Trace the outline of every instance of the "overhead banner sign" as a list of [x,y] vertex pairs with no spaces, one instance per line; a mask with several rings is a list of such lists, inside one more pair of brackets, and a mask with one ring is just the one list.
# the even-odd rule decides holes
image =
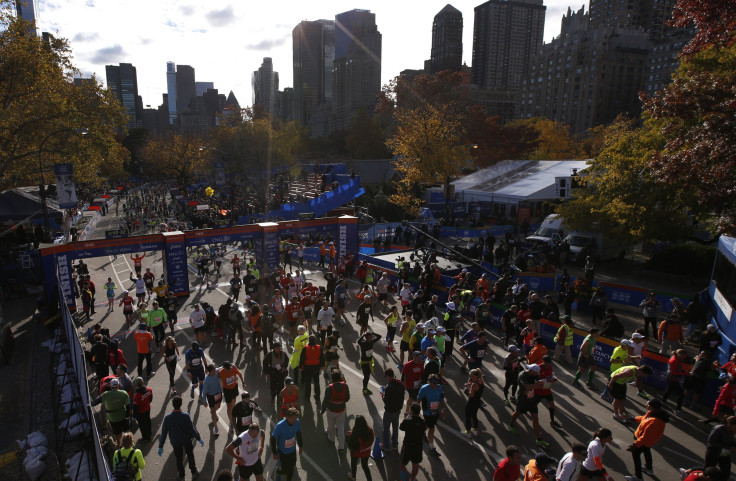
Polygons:
[[73,176],[73,168],[72,164],[54,164],[54,171],[56,179],[57,200],[60,208],[65,209],[77,207],[77,198]]
[[225,171],[223,162],[214,162],[215,174],[215,185],[220,186],[224,186],[226,183]]

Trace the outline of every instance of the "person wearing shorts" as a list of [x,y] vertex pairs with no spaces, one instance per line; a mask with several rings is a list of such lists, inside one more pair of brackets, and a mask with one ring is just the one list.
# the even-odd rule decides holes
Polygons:
[[[423,450],[424,434],[427,428],[425,421],[420,414],[421,412],[421,406],[416,402],[411,404],[410,409],[410,415],[401,422],[399,429],[405,433],[400,455],[400,463],[401,479],[416,479],[419,469],[419,465],[423,459]],[[412,470],[410,475],[408,471],[407,465],[412,462]]]
[[256,481],[263,481],[263,465],[261,459],[265,444],[265,433],[257,423],[251,423],[247,430],[242,433],[226,447],[226,452],[237,460],[239,479],[245,481],[250,479],[251,475],[255,477]]
[[238,376],[245,391],[246,385],[240,370],[229,361],[224,361],[222,368],[217,372],[221,382],[226,405],[227,405],[227,412],[230,425],[230,431],[234,430],[232,411],[238,395]]
[[[194,305],[194,310],[190,312],[189,320],[190,324],[193,328],[195,333],[195,341],[204,343],[205,339],[206,327],[206,323],[205,321],[206,315],[204,311],[201,307],[199,303]],[[201,335],[201,341],[199,340]]]
[[531,414],[533,430],[535,431],[537,447],[545,448],[549,447],[549,443],[543,440],[541,434],[538,417],[538,400],[535,396],[535,390],[544,389],[544,382],[540,380],[541,367],[536,364],[529,364],[524,371],[519,374],[518,382],[520,386],[520,391],[517,404],[516,409],[512,415],[511,421],[507,427],[512,434],[519,435],[515,426],[516,420],[521,416],[527,413]]
[[217,368],[212,364],[207,365],[207,375],[205,378],[203,385],[203,391],[206,400],[204,405],[210,409],[212,425],[214,426],[213,432],[214,436],[219,436],[219,430],[218,423],[219,419],[217,412],[220,407],[222,401],[223,395]]
[[437,458],[441,456],[434,446],[434,432],[440,413],[445,419],[445,405],[443,389],[440,384],[440,380],[438,374],[430,374],[428,378],[428,383],[421,387],[417,396],[417,400],[421,402],[423,414],[427,429],[427,438],[429,445],[431,455]]
[[185,352],[185,363],[186,371],[191,380],[192,384],[190,394],[190,398],[194,399],[194,391],[196,386],[199,385],[200,393],[200,402],[204,403],[203,386],[205,378],[205,372],[204,367],[207,361],[204,351],[200,348],[198,343],[196,341],[191,343],[191,348]]

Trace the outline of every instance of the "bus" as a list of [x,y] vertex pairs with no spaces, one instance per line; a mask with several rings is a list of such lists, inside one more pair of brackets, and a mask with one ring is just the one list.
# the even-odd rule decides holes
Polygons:
[[716,325],[723,338],[723,343],[720,347],[719,358],[721,364],[727,362],[732,354],[736,349],[736,313],[733,308],[736,304],[736,238],[720,236],[717,253],[708,290],[711,303],[711,317],[710,322]]

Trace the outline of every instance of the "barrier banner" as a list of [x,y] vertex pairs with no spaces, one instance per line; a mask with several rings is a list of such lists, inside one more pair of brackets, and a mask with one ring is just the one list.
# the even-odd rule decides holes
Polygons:
[[169,287],[169,291],[173,292],[175,296],[184,296],[189,294],[189,283],[188,276],[189,272],[187,262],[186,243],[186,239],[183,232],[168,232],[163,234],[165,242],[165,253],[164,260],[165,264],[164,269],[166,273]]
[[77,198],[73,175],[73,168],[72,164],[65,163],[63,164],[54,164],[54,170],[56,181],[57,201],[61,209],[77,208]]
[[262,227],[262,258],[265,264],[263,272],[264,274],[273,272],[280,264],[279,253],[279,225],[275,223],[263,223],[258,225]]

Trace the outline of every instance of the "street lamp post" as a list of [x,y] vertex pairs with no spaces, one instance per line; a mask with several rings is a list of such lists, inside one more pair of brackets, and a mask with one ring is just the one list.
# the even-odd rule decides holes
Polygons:
[[85,135],[89,132],[87,128],[80,128],[76,129],[62,129],[49,133],[41,142],[37,152],[38,156],[39,170],[40,175],[39,194],[42,206],[42,212],[44,228],[48,234],[49,228],[49,223],[47,203],[46,199],[47,195],[47,190],[45,184],[45,180],[42,159],[43,148],[45,144],[50,138],[59,133],[70,132],[76,133],[81,135]]

